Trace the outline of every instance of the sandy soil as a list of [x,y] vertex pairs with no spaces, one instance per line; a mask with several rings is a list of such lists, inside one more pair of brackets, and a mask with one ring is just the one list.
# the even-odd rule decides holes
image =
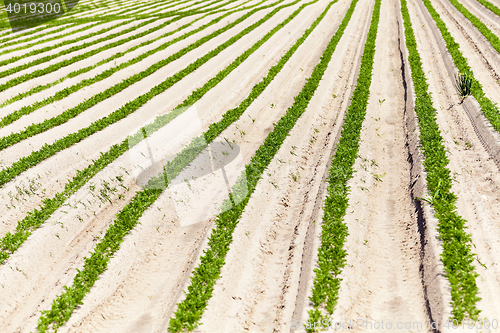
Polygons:
[[[10,317],[8,326],[24,321],[16,321],[22,318],[25,319],[35,313],[37,308],[46,308],[50,304],[37,304],[43,299],[51,299],[59,292],[61,287],[71,281],[74,271],[80,263],[76,259],[83,256],[94,244],[93,240],[101,231],[105,230],[111,219],[118,209],[124,205],[129,197],[127,195],[123,202],[99,211],[95,219],[86,220],[84,224],[75,221],[75,215],[80,211],[76,210],[71,213],[71,217],[63,218],[65,229],[62,229],[56,222],[65,216],[62,210],[58,213],[41,229],[16,254],[12,256],[9,262],[14,262],[16,267],[29,276],[37,275],[36,286],[57,286],[49,289],[38,288],[30,283],[23,282],[20,286],[15,281],[22,282],[18,279],[11,280],[8,269],[4,274],[8,274],[4,280],[18,285],[9,289],[17,296],[4,294],[5,299],[16,299],[15,303],[10,302],[7,307],[2,310],[3,314],[15,311],[16,317]],[[16,260],[24,260],[29,257],[29,253],[37,253],[41,256],[55,256],[53,264],[47,263],[43,266],[44,271],[35,270],[32,264],[25,263],[29,267],[19,264]],[[54,234],[58,235],[61,242],[68,245],[68,252],[57,253],[52,246],[47,246],[46,242],[54,243]],[[89,195],[89,189],[84,189],[73,200],[82,199]],[[34,324],[36,316],[24,324],[26,328]],[[63,278],[52,272],[62,270],[67,273]],[[226,110],[229,105],[218,104]],[[116,174],[116,169],[109,174]],[[234,86],[239,86],[234,83],[228,82]],[[79,207],[82,212],[82,218],[84,209]],[[43,279],[47,283],[40,283]],[[20,308],[27,309],[20,312]],[[56,248],[61,246],[53,244]],[[13,275],[20,272],[16,270]],[[96,209],[95,205],[90,209]],[[57,268],[51,266],[57,264]],[[60,279],[59,284],[55,283]],[[231,100],[226,97],[226,101]],[[241,98],[237,95],[236,99]]]
[[463,54],[468,60],[468,64],[472,69],[476,78],[480,81],[487,96],[494,101],[500,101],[500,63],[498,60],[498,53],[478,30],[451,4],[447,1],[437,1],[433,4],[443,20],[454,39],[460,44],[460,49]]
[[[112,327],[116,330],[125,331],[130,327],[135,327],[148,318],[159,318],[150,321],[151,331],[165,329],[173,307],[176,303],[185,283],[186,270],[178,266],[165,265],[163,270],[168,269],[170,280],[154,278],[155,274],[151,275],[149,266],[144,265],[143,260],[130,256],[126,256],[126,252],[120,252],[116,257],[117,262],[126,262],[132,264],[136,272],[119,279],[125,279],[119,289],[115,291],[117,283],[97,285],[94,293],[89,294],[87,302],[88,307],[84,306],[68,324],[70,331],[84,331],[90,330],[105,331]],[[249,109],[236,124],[221,134],[220,139],[226,137],[230,140],[239,137],[236,143],[242,147],[241,153],[248,159],[252,155],[255,148],[263,139],[266,133],[266,128],[269,123],[277,120],[293,100],[290,91],[296,92],[300,85],[290,79],[302,72],[311,72],[315,62],[310,60],[320,55],[307,53],[311,46],[316,44],[318,39],[325,39],[323,35],[317,33],[315,38],[307,41],[290,60],[291,69],[276,78],[262,97],[255,101]],[[285,35],[297,38],[323,8],[316,6],[296,18],[300,24],[292,25],[284,31]],[[199,246],[201,238],[196,237],[186,238],[182,237],[180,241],[169,238],[176,235],[175,230],[173,235],[169,235],[167,243],[175,250],[176,246],[180,245],[182,249],[193,249]],[[261,113],[270,110],[267,102],[272,96],[289,94],[287,101],[283,101],[276,105],[277,110],[266,117]],[[158,225],[157,220],[144,218],[142,225],[149,225],[148,229],[141,230],[141,234],[131,235],[131,239],[137,237],[148,237],[152,233],[158,233],[153,227]],[[156,301],[152,301],[145,298],[146,303],[136,301],[143,298],[138,293],[145,288],[151,290],[152,296]],[[165,201],[161,200],[150,211],[152,215],[157,211],[156,206],[165,211]],[[170,262],[169,258],[159,255],[154,260],[162,263],[166,260]],[[235,133],[236,128],[248,132],[243,138]],[[129,321],[122,321],[127,313],[135,313]],[[205,232],[200,227],[196,227],[197,233]],[[247,115],[255,118],[255,122],[249,121]],[[250,141],[245,146],[241,140]],[[160,295],[157,290],[165,290]],[[143,254],[151,258],[150,253]],[[110,275],[102,278],[114,278]],[[102,319],[101,312],[107,319]],[[159,248],[153,251],[158,254]],[[209,226],[205,222],[200,225]],[[275,62],[279,57],[273,57]],[[265,107],[261,101],[266,101]],[[167,193],[161,198],[167,198]],[[126,295],[124,300],[120,295]],[[256,117],[258,113],[262,117]]]
[[498,237],[500,216],[500,198],[498,188],[500,181],[497,167],[488,155],[476,135],[468,117],[459,103],[459,99],[446,70],[438,48],[430,32],[430,24],[422,18],[420,11],[413,4],[410,8],[410,14],[413,20],[418,45],[423,61],[424,72],[433,74],[428,76],[429,88],[432,93],[434,105],[438,111],[437,118],[448,154],[450,162],[448,166],[454,178],[452,190],[458,197],[458,213],[467,220],[468,231],[471,235],[474,246],[473,252],[478,255],[479,261],[485,265],[487,270],[477,261],[473,262],[479,274],[477,282],[482,299],[478,304],[478,308],[482,311],[481,318],[495,319],[499,314],[500,305],[495,295],[499,292],[498,267],[495,259],[500,253]]
[[[231,49],[235,53],[227,52],[221,54],[203,67],[193,73],[166,92],[147,103],[133,114],[121,121],[52,157],[26,172],[21,176],[3,186],[4,193],[17,193],[16,186],[22,184],[28,184],[30,179],[35,179],[39,183],[53,185],[40,187],[36,193],[41,196],[22,196],[20,200],[29,200],[20,205],[14,200],[15,208],[9,203],[0,206],[0,210],[8,214],[0,225],[0,236],[15,228],[17,219],[22,218],[26,212],[36,207],[43,198],[43,188],[47,188],[45,196],[51,196],[62,189],[64,181],[75,174],[77,169],[82,169],[102,152],[106,151],[111,145],[122,141],[131,133],[135,133],[139,124],[145,123],[157,116],[172,109],[181,102],[196,88],[200,86],[228,63],[228,59],[232,60],[246,48],[251,40],[246,40],[239,44],[234,44],[238,49]],[[212,99],[216,98],[210,105],[218,105],[220,109],[213,109],[209,107],[200,107],[202,114],[206,112],[207,121],[214,121],[226,110],[236,105],[249,93],[252,86],[258,78],[248,75],[257,65],[266,54],[270,56],[279,49],[273,51],[272,43],[267,43],[255,55],[252,59],[248,59],[249,66],[239,72],[235,71],[226,78],[228,83],[218,85],[210,95]],[[26,147],[19,157],[29,153],[34,148],[33,144],[23,142],[16,145],[17,149],[9,148],[1,152],[5,153],[10,152],[15,153],[22,146]],[[80,115],[80,126],[84,123],[91,123],[91,119],[86,112]],[[228,91],[233,87],[239,87],[230,97],[222,93]],[[46,140],[50,142],[60,136],[61,132],[56,129],[52,133],[58,136]],[[265,66],[259,71],[266,71],[272,64],[266,61]],[[273,25],[273,22],[266,22],[264,29],[268,28]],[[241,75],[245,75],[246,80],[241,79]],[[11,155],[11,163],[16,159]],[[5,158],[2,163],[9,164]],[[58,168],[54,168],[54,165],[62,165]],[[78,128],[78,123],[74,123],[75,128]],[[103,112],[99,109],[93,113]],[[241,96],[236,92],[241,91]],[[123,99],[127,96],[119,96]],[[108,108],[113,106],[112,102]]]
[[[325,177],[354,85],[374,0],[361,0],[310,105],[265,172],[239,222],[221,274],[202,319],[201,332],[275,332],[296,331],[291,323],[306,320],[319,240],[325,188]],[[428,332],[429,309],[422,263],[423,239],[411,195],[411,182],[404,113],[405,99],[398,45],[397,0],[383,1],[370,98],[349,198],[350,205],[345,219],[350,233],[346,243],[348,255],[334,321],[369,320],[372,324],[392,322],[392,331]],[[138,226],[127,236],[106,270],[60,332],[164,332],[183,294],[212,228],[213,217],[225,191],[208,186],[204,189],[217,205],[196,210],[200,223],[183,225],[180,207],[189,207],[189,203],[179,202],[175,186],[165,192],[140,218]],[[90,252],[118,213],[138,191],[130,154],[125,154],[91,179],[0,267],[0,332],[33,332],[41,311],[47,309],[82,266],[82,259]],[[410,14],[447,149],[454,180],[453,190],[458,196],[459,213],[465,218],[479,259],[474,263],[480,275],[477,282],[480,290],[482,318],[496,319],[500,310],[500,270],[495,259],[500,255],[500,178],[497,167],[484,149],[459,101],[432,31],[432,24],[421,14],[421,4],[409,2]],[[62,189],[66,180],[146,122],[163,113],[167,113],[301,5],[284,9],[251,33],[125,119],[40,163],[0,188],[0,237],[13,230],[26,213]],[[338,2],[263,93],[234,124],[224,131],[216,141],[233,141],[239,146],[241,163],[246,163],[294,100],[347,10],[348,0]],[[178,147],[219,119],[225,111],[239,104],[328,4],[322,0],[305,9],[196,104],[201,128],[179,140]],[[99,119],[144,92],[267,14],[273,8],[257,13],[243,23],[67,123],[0,152],[0,167],[4,167],[38,148]],[[447,1],[432,0],[491,98],[500,103],[498,54],[490,50]],[[184,41],[66,99],[27,116],[0,131],[1,137],[57,114],[159,60],[244,14],[240,12]],[[1,100],[41,83],[52,82],[81,66],[92,63],[144,40],[140,39],[2,93]],[[3,115],[115,65],[113,62],[0,110]],[[133,8],[138,3],[130,1],[81,13],[102,15]],[[200,16],[192,16],[147,37],[156,36]],[[117,64],[154,47],[159,42],[120,58]],[[35,187],[34,195],[20,194],[18,189],[31,184]],[[180,33],[189,31],[216,17],[212,15]],[[169,8],[188,6],[194,2],[179,5],[167,4]],[[148,10],[163,10],[154,3]],[[398,322],[413,327],[396,328]],[[475,7],[470,0],[464,0],[467,7]],[[105,184],[116,190],[105,192]],[[227,172],[231,181],[236,173]]]
[[428,318],[420,271],[420,236],[414,207],[411,200],[410,181],[410,165],[407,160],[405,147],[404,94],[398,45],[396,0],[382,2],[381,13],[369,103],[361,134],[361,145],[355,164],[356,172],[348,184],[351,188],[348,211],[345,218],[349,231],[345,246],[348,254],[346,265],[341,275],[342,280],[338,303],[332,319],[335,323],[344,324],[344,332],[349,320],[354,322],[350,329],[373,331],[379,326],[399,332],[428,332]]
[[[303,252],[305,248],[306,235],[316,208],[316,202],[334,140],[338,132],[354,78],[354,74],[362,49],[362,38],[368,27],[371,7],[369,2],[361,2],[333,56],[338,61],[332,61],[306,113],[301,117],[261,180],[238,225],[219,280],[215,287],[213,296],[202,319],[201,332],[211,332],[215,330],[225,332],[282,332],[290,330],[295,308],[294,304],[296,299],[303,266]],[[340,19],[335,26],[327,26],[329,36],[333,35],[342,15],[331,12]],[[297,156],[290,154],[292,150]]]

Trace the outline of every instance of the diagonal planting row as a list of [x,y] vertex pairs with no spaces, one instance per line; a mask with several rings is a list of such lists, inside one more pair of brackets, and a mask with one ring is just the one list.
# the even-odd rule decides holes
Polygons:
[[[170,46],[191,36],[219,22],[224,18],[234,13],[251,8],[258,5],[243,7],[226,13],[204,25],[189,32],[170,41],[162,43],[161,45],[129,60],[103,71],[88,79],[84,79],[74,85],[61,89],[52,96],[37,100],[34,104],[24,106],[19,109],[4,116],[0,122],[1,127],[8,125],[23,116],[54,102],[59,101],[84,88],[108,78],[115,73],[139,62],[157,53],[165,50]],[[121,52],[117,52],[110,56],[92,65],[73,71],[67,75],[53,82],[31,88],[29,91],[18,94],[1,104],[4,106],[52,87],[69,79],[75,79],[79,76],[112,61],[114,61],[142,47],[150,45],[187,28],[210,15],[216,12],[207,14],[192,21],[172,31],[163,34],[155,38],[150,39]],[[129,86],[139,80],[136,78],[126,83],[125,87]],[[145,32],[138,35],[146,35],[146,32]],[[137,35],[132,37],[136,39]]]
[[[55,301],[51,311],[46,313],[46,317],[41,317],[39,329],[43,330],[47,325],[61,316],[61,306],[66,303],[68,299],[75,299],[88,289],[88,284],[92,285],[97,273],[106,268],[102,265],[109,259],[102,259],[103,257],[109,258],[116,251],[124,236],[146,209],[158,198],[162,191],[158,190],[147,189],[136,193],[130,204],[126,205],[115,222],[108,230],[102,241],[97,246],[96,250],[90,258],[86,259],[84,270],[79,272],[75,278],[74,285]],[[211,126],[209,131],[202,136],[198,138],[172,161],[166,167],[169,176],[178,174],[204,147],[198,144],[204,139],[209,143],[224,129],[237,119],[251,103],[264,89],[272,80],[286,62],[324,16],[333,3],[331,2],[322,14],[281,60],[278,64],[270,70],[268,76],[254,87],[250,95],[238,108],[228,111],[222,121]],[[305,7],[311,3],[302,6],[285,21],[290,21],[292,17],[298,14]],[[159,176],[156,181],[163,182],[163,176]],[[258,175],[253,175],[254,182],[258,181]],[[276,146],[269,143],[263,147]],[[275,30],[284,26],[282,22]],[[285,131],[281,136],[287,136]],[[277,129],[281,128],[278,122]],[[151,131],[150,127],[145,131]],[[320,82],[318,78],[316,83]]]
[[[2,255],[2,262],[8,255],[9,251],[11,252],[18,248],[31,233],[33,229],[37,227],[51,215],[68,197],[79,189],[89,179],[100,170],[113,161],[129,149],[129,140],[124,140],[121,144],[112,146],[109,151],[105,153],[94,163],[85,169],[79,172],[66,186],[65,191],[59,193],[52,199],[46,199],[41,211],[36,210],[32,212],[19,224],[18,231],[14,234],[9,233],[3,238],[2,242],[4,251]],[[183,107],[194,103],[215,86],[242,63],[277,31],[285,24],[298,14],[296,11],[292,16],[287,19],[285,23],[275,28],[229,65],[215,77],[207,82],[204,86],[198,89],[172,112],[157,118],[152,126],[147,127],[148,132],[157,130],[170,122],[184,110]],[[261,24],[271,17],[280,9],[291,5],[284,5],[269,14],[263,19],[258,22],[254,26]],[[87,136],[83,136],[78,140],[73,139],[70,143],[78,142]],[[60,140],[63,142],[69,142],[67,137]],[[142,100],[142,104],[146,103],[148,100]],[[216,55],[213,53],[208,55],[214,57]],[[149,99],[154,98],[153,94]],[[249,27],[248,32],[253,27]],[[139,109],[139,105],[134,109]]]
[[[280,6],[268,14],[262,19],[248,27],[219,46],[156,86],[148,92],[129,102],[107,116],[96,121],[89,126],[58,140],[51,144],[47,144],[37,151],[32,152],[29,156],[22,158],[0,172],[0,185],[4,184],[21,173],[60,151],[109,126],[128,116],[154,97],[168,89],[201,66],[269,19],[281,9],[297,4],[298,0],[289,4]],[[147,70],[135,75],[127,80],[112,87],[82,103],[78,106],[40,124],[32,125],[22,132],[3,137],[0,141],[4,143],[2,150],[24,139],[43,132],[51,128],[64,123],[91,107],[123,90],[144,77],[153,73],[162,67],[175,60],[180,58],[189,51],[194,49],[213,38],[228,30],[262,8],[253,10],[236,21],[201,39],[171,56],[151,66]]]
[[[253,100],[253,98],[249,99],[252,100]],[[226,120],[227,120],[227,119],[226,118]]]

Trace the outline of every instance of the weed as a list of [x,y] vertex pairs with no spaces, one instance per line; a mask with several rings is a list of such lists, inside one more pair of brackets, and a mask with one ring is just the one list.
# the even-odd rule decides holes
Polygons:
[[471,89],[473,81],[473,76],[471,72],[467,71],[468,72],[460,73],[455,76],[455,86],[462,100],[466,97],[470,95],[471,95]]

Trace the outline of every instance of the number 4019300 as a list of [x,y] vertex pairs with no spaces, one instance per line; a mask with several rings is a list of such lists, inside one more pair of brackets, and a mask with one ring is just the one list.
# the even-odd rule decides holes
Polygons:
[[37,13],[39,14],[48,13],[46,14],[55,13],[60,13],[62,9],[60,3],[51,4],[53,3],[26,3],[22,4],[16,3],[10,3],[6,6],[6,10],[8,13],[21,14],[33,14]]

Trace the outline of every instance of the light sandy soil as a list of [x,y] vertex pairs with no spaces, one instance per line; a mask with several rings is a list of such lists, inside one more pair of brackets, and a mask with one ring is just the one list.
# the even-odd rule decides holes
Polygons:
[[[233,28],[213,38],[210,43],[206,43],[197,48],[195,52],[190,52],[165,66],[148,76],[146,80],[142,80],[107,99],[80,115],[57,127],[23,141],[2,151],[0,157],[5,163],[11,163],[25,155],[27,151],[21,151],[19,146],[28,147],[29,151],[40,148],[47,142],[52,142],[56,139],[74,132],[109,114],[121,106],[143,94],[173,75],[216,47],[266,15],[271,9],[266,9],[256,13]],[[163,52],[158,52],[146,61],[141,62],[116,73],[113,77],[99,82],[85,89],[82,93],[88,98],[104,90],[112,84],[123,80],[172,54],[201,37],[197,35],[175,44]],[[251,46],[266,34],[268,25],[262,24],[219,54],[217,58],[210,61],[202,67],[209,68],[214,75],[225,67],[236,58],[235,54],[241,54],[246,48]],[[6,127],[0,129],[0,135],[4,136],[22,130],[31,122],[41,122],[45,117],[46,109],[52,110],[51,115],[56,115],[76,104],[70,99],[65,99],[53,104],[58,108],[51,105],[42,112],[35,112]],[[273,19],[281,21],[293,12],[295,7],[287,7],[278,12]],[[189,81],[191,86],[201,86],[198,80],[193,81],[190,79],[203,69],[199,69],[182,80],[184,82]],[[216,31],[217,27],[211,26],[204,31],[204,35]],[[268,20],[266,24],[273,24],[272,20]],[[217,60],[217,64],[212,64]]]
[[[58,114],[66,109],[77,105],[92,96],[135,74],[139,73],[152,65],[164,59],[194,42],[203,36],[223,27],[225,23],[219,23],[195,34],[155,54],[151,55],[142,61],[117,72],[106,79],[95,83],[82,89],[78,93],[74,93],[63,99],[40,109],[29,115],[23,117],[17,124],[25,123],[25,125],[14,125],[13,129],[6,131],[14,131],[18,128],[24,128],[26,124],[39,122]],[[164,43],[172,40],[209,22],[216,17],[202,19],[191,26],[146,46],[142,47],[119,58],[93,69],[88,72],[66,80],[50,88],[6,106],[0,109],[0,116],[4,116],[40,100],[54,96],[56,92],[80,82],[85,79],[90,79],[107,70],[115,67],[160,46]],[[118,47],[107,50],[52,73],[16,86],[5,93],[11,96],[27,91],[37,85],[56,81],[83,67],[91,66],[119,52],[124,52],[129,48],[139,44],[146,40],[172,31],[194,19],[194,17],[182,20],[132,42],[126,43]],[[228,19],[236,19],[245,13],[229,16]]]
[[[368,27],[373,2],[360,2],[343,37],[338,45],[325,75],[306,112],[300,119],[266,171],[234,232],[234,238],[219,280],[214,287],[214,296],[210,299],[199,330],[203,332],[219,331],[224,332],[284,332],[290,330],[303,267],[303,252],[305,248],[306,235],[316,208],[316,201],[328,163],[329,153],[342,123],[342,119],[354,80],[354,72],[359,60],[366,31]],[[327,34],[331,36],[340,22],[334,25],[321,28],[330,30]],[[338,13],[339,21],[343,14]]]
[[[13,327],[8,325],[18,325],[21,321],[26,328],[34,325],[37,317],[36,310],[47,308],[50,304],[46,303],[38,304],[42,299],[51,299],[60,292],[62,285],[69,283],[75,273],[74,269],[80,267],[80,258],[92,248],[96,236],[107,227],[113,216],[126,202],[131,195],[121,191],[126,196],[125,200],[113,205],[104,205],[103,209],[99,211],[95,204],[90,208],[99,212],[95,219],[86,219],[84,224],[77,222],[75,214],[81,213],[82,218],[86,210],[81,205],[66,217],[62,209],[52,217],[45,227],[36,232],[30,240],[9,259],[18,270],[10,272],[5,265],[1,267],[6,269],[1,274],[6,274],[4,280],[9,282],[4,285],[11,293],[2,295],[6,299],[17,301],[1,302],[6,305],[2,312],[2,317],[11,311],[15,312],[16,316],[9,316],[9,320],[3,320],[5,327]],[[54,262],[44,262],[44,266],[37,269],[29,262],[25,262],[27,257],[31,257],[30,253],[35,253],[39,256],[53,257]],[[77,199],[83,200],[91,195],[89,190],[86,188],[71,201],[74,205]],[[32,283],[16,279],[18,273],[30,276],[36,275],[38,280],[32,280]],[[120,170],[114,169],[97,178],[106,180],[105,176],[114,175]],[[61,248],[61,244],[66,244],[67,251],[57,251],[56,248]],[[64,229],[57,223],[58,221],[63,221]],[[234,82],[229,82],[233,87],[239,85]],[[36,315],[26,322],[27,316]],[[224,100],[219,92],[218,100]],[[219,104],[225,110],[230,107]],[[44,286],[53,286],[57,287],[44,289]],[[53,271],[61,271],[61,274],[54,274]],[[135,188],[131,188],[130,193],[134,192]],[[222,84],[221,88],[229,89]],[[249,68],[256,68],[250,64]],[[19,308],[26,309],[20,312]],[[240,96],[234,97],[241,100]],[[229,100],[226,95],[225,101]],[[268,43],[273,46],[277,44]],[[58,236],[57,240],[53,238]]]
[[[157,244],[150,250],[157,255],[153,258],[150,252],[129,254],[121,251],[115,256],[117,265],[134,268],[129,274],[118,278],[124,282],[96,284],[95,292],[90,293],[86,302],[87,306],[82,307],[68,324],[69,331],[107,331],[111,330],[132,331],[149,320],[149,331],[165,330],[172,311],[185,284],[186,273],[192,271],[190,266],[196,257],[191,257],[200,244],[202,235],[209,226],[206,221],[196,226],[185,228],[185,232],[191,233],[191,237],[175,237],[179,234],[175,230],[162,242],[170,245],[159,248]],[[318,32],[314,38],[308,39],[305,43],[289,61],[291,67],[277,77],[263,94],[235,124],[222,133],[219,140],[225,137],[230,141],[234,138],[240,147],[245,160],[248,160],[267,133],[269,123],[276,121],[293,101],[293,97],[301,86],[300,82],[292,79],[300,74],[309,75],[320,54],[318,50],[312,54],[308,51],[321,40],[321,46],[327,37]],[[300,15],[293,21],[301,23],[295,25],[291,22],[289,28],[284,30],[285,38],[290,35],[294,39],[298,38],[321,10],[322,6],[316,5]],[[159,232],[155,228],[159,224],[157,219],[142,217],[143,228],[126,241],[133,242],[138,237],[146,239],[153,237]],[[169,194],[165,193],[160,201],[151,208],[147,214],[160,214],[156,207],[160,207],[162,212],[169,208],[166,200]],[[148,265],[141,259],[143,255],[152,259],[161,266],[162,278],[157,278],[157,273],[150,270],[157,264]],[[268,101],[276,96],[288,95],[286,99],[276,104],[276,111],[270,113]],[[172,258],[180,256],[179,251],[191,261],[186,264],[186,260],[172,262]],[[103,276],[104,281],[114,281],[116,274]],[[144,288],[150,291],[150,298],[142,297]],[[236,128],[248,132],[242,139]],[[255,122],[250,121],[250,117],[255,118]],[[169,226],[161,224],[162,229]],[[280,57],[273,57],[274,62]],[[104,314],[105,320],[100,314]],[[163,277],[168,275],[169,279]]]
[[[17,193],[16,186],[23,184],[28,184],[30,179],[36,179],[38,183],[47,184],[37,190],[39,197],[23,195],[20,200],[29,200],[20,206],[14,199],[15,209],[10,202],[0,206],[0,210],[6,213],[0,225],[0,236],[15,228],[17,220],[23,217],[30,210],[36,207],[43,199],[43,188],[47,188],[45,195],[51,197],[63,188],[66,179],[75,175],[77,169],[82,169],[98,157],[100,153],[106,151],[113,144],[121,142],[130,134],[137,131],[138,124],[143,124],[153,119],[158,115],[171,110],[185,99],[195,89],[199,87],[249,46],[250,39],[233,45],[232,52],[223,53],[196,71],[164,93],[149,102],[125,119],[93,135],[82,142],[71,147],[46,160],[2,187],[6,197],[8,192]],[[209,95],[213,102],[206,104],[212,106],[218,105],[219,109],[210,107],[198,107],[207,122],[215,121],[228,109],[241,102],[250,91],[257,78],[249,75],[252,71],[257,74],[256,67],[265,55],[270,56],[274,53],[283,51],[274,48],[273,44],[268,42],[260,48],[252,58],[247,60],[245,70],[237,69],[227,77],[224,84],[219,84]],[[26,150],[17,156],[22,156],[29,153],[34,147],[28,143],[22,142],[1,152],[5,155],[8,151],[15,153],[14,147],[25,146]],[[86,112],[79,116],[81,125],[92,121]],[[262,75],[273,65],[269,62],[265,62],[259,71]],[[263,31],[275,25],[271,20],[264,24]],[[235,87],[239,87],[231,96],[223,94]],[[5,158],[2,162],[8,165],[15,160],[12,156],[9,164]],[[288,32],[279,31],[279,37]],[[62,135],[55,129],[53,135]],[[58,137],[48,138],[49,143]],[[73,125],[78,129],[78,122]],[[55,164],[62,167],[54,168]],[[289,44],[291,39],[285,39]],[[240,96],[236,91],[242,91]],[[142,81],[138,85],[145,85]],[[254,35],[254,39],[259,38]]]
[[[63,26],[56,26],[49,28],[45,29],[40,32],[8,41],[9,44],[13,42],[17,44],[6,46],[2,45],[0,49],[1,52],[14,49],[25,46],[29,44],[36,43],[41,46],[48,46],[42,43],[46,43],[46,39],[52,38],[58,36],[69,33],[73,31],[78,30],[86,26],[93,25],[93,23],[87,23],[89,24],[75,25],[72,26],[71,24],[66,25],[66,29],[64,29],[56,33],[51,32],[59,29]],[[4,57],[0,58],[0,60],[6,60],[10,58],[10,54]],[[32,40],[31,38],[36,37],[38,38]],[[29,51],[33,50],[31,47]],[[45,39],[44,37],[49,37]]]
[[[433,1],[433,5],[436,9],[456,42],[460,44],[460,49],[464,56],[468,59],[468,63],[474,73],[476,79],[480,81],[487,96],[494,101],[500,101],[500,63],[498,60],[498,53],[473,25],[448,1]],[[484,23],[485,21],[481,18]]]
[[[468,117],[459,103],[459,99],[446,70],[438,48],[430,30],[430,23],[424,20],[420,11],[412,4],[409,8],[415,30],[419,52],[421,53],[424,71],[428,74],[429,89],[432,93],[434,105],[437,110],[437,119],[448,155],[450,162],[448,166],[454,179],[452,190],[458,197],[458,212],[466,221],[467,231],[472,237],[472,241],[474,245],[473,252],[477,254],[479,261],[487,267],[487,270],[476,260],[474,264],[480,277],[476,280],[482,300],[477,303],[478,307],[481,311],[481,319],[497,319],[500,308],[500,303],[496,295],[500,294],[499,273],[499,267],[496,259],[500,254],[500,244],[498,236],[500,229],[500,178],[497,167],[488,155],[476,135]],[[483,332],[490,331],[483,328]]]
[[[410,182],[410,167],[405,146],[404,95],[398,45],[397,0],[382,1],[380,22],[377,36],[373,75],[367,112],[361,134],[360,148],[354,167],[356,171],[349,183],[351,190],[345,222],[349,231],[345,246],[348,255],[346,265],[341,275],[342,279],[338,303],[332,319],[338,326],[336,331],[376,331],[377,327],[383,331],[408,332],[428,332],[428,317],[420,270],[420,236],[415,209],[411,199]],[[347,325],[351,320],[353,325],[347,330]]]

